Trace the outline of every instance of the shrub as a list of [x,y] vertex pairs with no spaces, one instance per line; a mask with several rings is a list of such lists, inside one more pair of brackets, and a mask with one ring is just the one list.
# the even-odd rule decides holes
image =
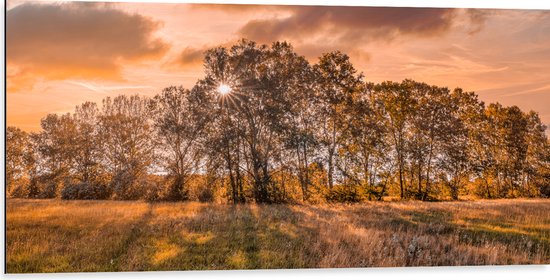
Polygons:
[[57,193],[60,188],[63,185],[57,182],[53,181],[54,182],[49,182],[44,185],[44,187],[39,196],[41,198],[53,198],[57,197]]
[[83,200],[91,200],[108,199],[112,194],[111,190],[107,186],[103,185],[86,182],[80,182],[82,183],[71,184],[66,186],[61,192],[61,199],[72,200],[80,199]]
[[13,180],[8,188],[7,193],[8,197],[19,198],[28,198],[29,196],[29,189],[30,183],[28,179],[24,178],[19,178],[21,179]]
[[164,197],[165,200],[172,201],[179,201],[188,200],[189,198],[189,192],[185,185],[186,185],[184,178],[176,176],[171,176],[167,178],[168,186],[168,188]]
[[111,180],[109,186],[113,191],[113,198],[120,200],[136,200],[144,197],[145,192],[144,191],[143,180],[136,175],[129,171],[125,170],[115,175]]
[[209,187],[205,187],[200,189],[197,195],[198,200],[201,202],[213,202],[215,198],[215,194],[213,189]]
[[333,189],[329,190],[326,195],[326,200],[329,202],[352,203],[360,202],[364,200],[364,195],[357,189],[359,188],[352,186],[338,185],[333,187]]
[[43,174],[34,176],[29,179],[29,183],[21,189],[22,193],[26,193],[26,197],[31,198],[54,198],[58,197],[64,185],[62,181],[59,176],[55,176],[55,174]]
[[146,180],[141,180],[144,193],[144,199],[148,201],[159,201],[163,200],[166,195],[166,191],[167,189],[165,180],[161,177],[155,176],[149,176]]

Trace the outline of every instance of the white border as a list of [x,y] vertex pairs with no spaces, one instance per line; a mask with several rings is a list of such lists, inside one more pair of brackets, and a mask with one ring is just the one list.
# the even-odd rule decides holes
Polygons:
[[[462,280],[479,279],[496,279],[500,280],[515,279],[550,279],[550,265],[524,266],[491,266],[469,267],[426,267],[402,268],[331,269],[277,270],[220,271],[157,272],[98,273],[29,274],[4,275],[4,268],[2,264],[0,278],[11,279],[147,279],[155,278],[170,279],[237,279],[242,280],[255,279],[275,279],[279,280],[298,279],[313,279],[317,280],[332,279],[389,279],[411,280],[418,279],[427,280],[431,279],[446,280],[458,279]],[[177,0],[164,0],[160,1],[146,0],[97,0],[107,2],[148,2],[171,3],[214,3],[312,5],[379,6],[414,7],[442,7],[475,8],[524,9],[550,9],[550,1],[544,0],[523,0],[519,1],[505,0],[391,0],[304,0],[299,1],[285,0],[270,0],[266,1],[250,0],[212,0],[208,1],[200,0],[193,1]],[[2,53],[2,77],[4,77],[4,16],[3,12],[1,17],[2,37],[1,49]],[[1,113],[0,118],[0,127],[4,132],[4,97],[0,102]],[[0,143],[3,170],[4,146],[4,135]],[[3,262],[4,241],[0,246]],[[1,78],[1,84],[3,94],[5,79]],[[3,191],[0,208],[4,209]],[[2,210],[1,225],[6,221]],[[4,175],[2,170],[1,182],[4,187]],[[1,5],[5,9],[6,2]]]

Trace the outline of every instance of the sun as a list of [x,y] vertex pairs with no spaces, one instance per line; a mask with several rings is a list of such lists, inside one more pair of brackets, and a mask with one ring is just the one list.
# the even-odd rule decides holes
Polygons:
[[222,95],[226,95],[230,93],[232,89],[231,88],[229,85],[225,84],[220,84],[218,88],[217,87],[218,92]]

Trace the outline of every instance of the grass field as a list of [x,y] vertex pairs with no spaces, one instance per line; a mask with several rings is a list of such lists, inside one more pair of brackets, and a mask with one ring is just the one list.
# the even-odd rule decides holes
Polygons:
[[425,203],[421,202],[376,202],[353,205],[331,205],[319,206],[297,205],[227,205],[192,203],[159,203],[108,201],[8,200],[7,205],[7,273],[41,272],[229,269],[410,266],[517,264],[533,264],[550,263],[550,200],[511,200]]

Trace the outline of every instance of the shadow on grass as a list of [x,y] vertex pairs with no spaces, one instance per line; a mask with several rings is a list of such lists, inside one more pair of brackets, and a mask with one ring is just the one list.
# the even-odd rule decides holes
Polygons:
[[[429,264],[448,265],[451,259],[441,262],[424,260],[409,251],[421,245],[427,257],[432,248],[419,242],[427,237],[450,240],[456,238],[459,244],[477,248],[492,246],[501,246],[511,253],[528,253],[533,258],[550,255],[548,240],[532,235],[513,232],[516,226],[493,229],[483,227],[497,221],[489,220],[468,226],[456,222],[455,213],[441,209],[419,210],[398,209],[390,207],[356,209],[352,207],[331,208],[310,206],[272,205],[239,205],[233,206],[200,204],[194,215],[182,219],[177,218],[155,221],[146,232],[152,233],[141,246],[148,250],[129,257],[146,259],[137,270],[190,270],[235,269],[303,268],[335,266],[350,267],[380,265],[380,259],[371,258],[363,251],[365,242],[369,245],[368,238],[349,231],[346,225],[383,232],[379,237],[388,249],[388,257],[398,258],[404,254],[402,262],[389,262],[393,265],[424,265]],[[341,237],[326,232],[327,228],[344,232]],[[454,254],[460,250],[446,247],[440,250]],[[336,217],[346,217],[341,222]],[[395,237],[397,242],[391,241]]]
[[[459,227],[457,234],[459,237],[459,242],[478,247],[489,247],[495,245],[500,245],[506,247],[506,250],[513,254],[519,252],[526,253],[529,258],[533,258],[537,256],[550,256],[550,240],[547,233],[535,232],[523,232],[521,228],[516,226],[499,222],[494,222],[476,219],[467,219],[468,223]],[[525,263],[530,263],[527,259]]]
[[[110,219],[94,212],[90,217],[87,212],[71,211],[71,203],[66,204],[67,209],[55,210],[49,220],[45,220],[39,215],[41,208],[29,213],[28,217],[12,220],[8,223],[7,242],[8,249],[7,256],[7,273],[82,272],[109,271],[119,271],[118,265],[120,259],[126,255],[127,249],[142,233],[143,228],[152,216],[152,209],[151,205],[142,213],[138,213],[133,217],[119,220],[113,223],[103,223],[102,218]],[[50,201],[54,206],[60,202]],[[106,211],[111,215],[117,211]],[[83,202],[84,206],[91,202]],[[46,210],[51,210],[44,206]]]
[[146,212],[142,216],[142,217],[133,224],[128,234],[122,241],[118,247],[112,253],[110,258],[106,259],[107,262],[100,267],[108,268],[104,271],[121,271],[120,267],[124,257],[126,256],[130,247],[137,241],[140,236],[144,234],[144,230],[146,230],[146,226],[153,217],[153,205],[149,204]]
[[[459,243],[478,248],[490,248],[496,246],[500,246],[512,256],[516,254],[525,254],[528,258],[523,263],[530,263],[541,256],[550,256],[550,230],[526,226],[519,222],[504,220],[498,218],[509,214],[502,209],[497,212],[497,215],[491,218],[472,218],[464,217],[460,218],[454,217],[451,212],[441,211],[408,211],[402,214],[409,220],[422,228],[425,233],[432,234],[445,234],[457,236]],[[504,260],[504,263],[512,264],[516,263],[512,259]]]
[[407,227],[411,227],[427,234],[434,234],[457,235],[459,243],[481,248],[498,245],[505,247],[507,251],[513,254],[518,252],[525,253],[530,257],[538,255],[550,255],[550,231],[525,227],[518,223],[508,222],[497,219],[471,218],[461,218],[461,223],[457,223],[457,219],[451,212],[443,211],[404,211],[401,215],[405,219],[400,219],[400,222]]
[[412,232],[425,231],[434,234],[446,234],[451,233],[453,228],[452,221],[453,217],[451,213],[447,211],[425,210],[405,210],[392,207],[387,205],[378,207],[362,208],[358,209],[350,208],[343,212],[345,216],[354,217],[355,222],[360,226],[382,230],[386,230],[393,231],[397,229],[406,232]]
[[266,207],[259,205],[215,205],[201,204],[194,214],[184,218],[178,217],[161,219],[157,216],[152,223],[148,225],[147,235],[142,236],[134,245],[138,250],[130,250],[126,259],[135,261],[122,270],[191,270],[297,268],[309,267],[311,259],[306,260],[307,254],[302,248],[308,247],[303,243],[304,237],[312,233],[310,228],[300,226],[301,214],[294,211],[286,205],[273,205]]

